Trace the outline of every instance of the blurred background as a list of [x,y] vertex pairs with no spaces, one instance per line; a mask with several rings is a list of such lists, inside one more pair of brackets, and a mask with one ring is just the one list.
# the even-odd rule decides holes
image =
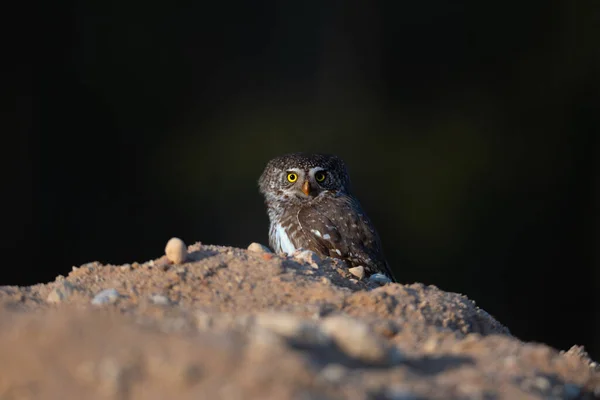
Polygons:
[[14,69],[2,79],[10,99],[1,128],[5,133],[3,261],[0,285],[30,285],[68,274],[73,266],[95,260],[117,264],[159,257],[169,237],[180,236],[184,241],[245,247],[252,241],[267,243],[268,221],[256,182],[268,159],[290,151],[335,152],[347,162],[356,194],[381,234],[386,253],[397,277],[404,283],[421,282],[469,296],[523,339],[544,342],[561,349],[583,344],[596,360],[600,358],[599,241],[599,185],[599,7],[597,1],[401,1],[288,1],[179,2],[126,0],[48,2],[35,14],[23,4],[15,17],[21,24],[11,34],[4,61]]

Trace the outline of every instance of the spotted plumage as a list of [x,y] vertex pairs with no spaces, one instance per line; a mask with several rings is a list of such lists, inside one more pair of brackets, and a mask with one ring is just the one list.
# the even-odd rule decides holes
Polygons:
[[352,267],[363,266],[367,276],[376,273],[384,274],[394,281],[394,277],[383,254],[379,237],[372,224],[362,209],[357,199],[351,194],[349,177],[344,162],[335,155],[293,153],[270,160],[259,180],[259,188],[265,199],[270,221],[269,242],[275,252],[291,254],[299,248],[311,250],[319,254],[345,260]]

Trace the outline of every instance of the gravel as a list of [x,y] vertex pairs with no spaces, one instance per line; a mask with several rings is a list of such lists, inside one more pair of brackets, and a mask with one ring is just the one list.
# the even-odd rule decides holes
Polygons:
[[185,266],[163,256],[152,260],[133,262],[119,266],[93,262],[75,268],[65,277],[59,277],[53,282],[26,287],[0,287],[0,359],[11,361],[0,365],[0,398],[131,399],[243,398],[248,399],[538,399],[593,399],[600,390],[600,373],[581,345],[562,352],[540,343],[526,343],[510,335],[510,330],[463,295],[417,283],[408,285],[356,278],[342,262],[300,251],[291,257],[272,253],[256,243],[244,249],[195,243],[186,249]]

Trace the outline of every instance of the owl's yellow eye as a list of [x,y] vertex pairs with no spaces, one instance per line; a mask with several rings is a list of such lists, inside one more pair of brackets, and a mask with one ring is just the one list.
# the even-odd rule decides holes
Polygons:
[[296,182],[298,178],[298,175],[295,173],[288,173],[287,178],[288,181],[292,183]]
[[317,182],[323,182],[325,180],[326,176],[324,172],[318,171],[320,172],[316,172],[315,175],[314,175]]

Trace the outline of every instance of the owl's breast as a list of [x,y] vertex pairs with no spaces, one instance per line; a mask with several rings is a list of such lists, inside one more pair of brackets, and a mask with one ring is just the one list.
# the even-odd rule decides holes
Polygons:
[[276,223],[271,227],[270,236],[270,243],[276,253],[280,253],[282,252],[291,255],[296,249],[284,227],[280,223]]

